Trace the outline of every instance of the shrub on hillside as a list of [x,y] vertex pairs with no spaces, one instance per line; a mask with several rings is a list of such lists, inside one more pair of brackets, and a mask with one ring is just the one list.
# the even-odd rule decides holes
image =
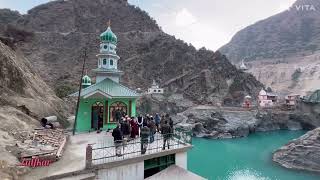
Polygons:
[[56,95],[61,98],[67,97],[68,95],[76,91],[75,88],[69,85],[60,85],[56,87],[55,90]]

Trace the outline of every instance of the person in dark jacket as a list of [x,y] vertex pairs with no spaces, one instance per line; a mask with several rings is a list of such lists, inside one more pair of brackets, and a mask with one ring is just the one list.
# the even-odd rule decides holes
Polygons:
[[40,122],[43,127],[46,128],[46,126],[50,126],[51,129],[54,129],[54,125],[45,118],[42,118]]
[[145,154],[145,153],[147,149],[148,143],[148,139],[150,132],[149,128],[147,126],[143,126],[145,127],[142,127],[140,137],[141,135],[141,154]]
[[155,118],[154,116],[156,126],[157,128],[157,132],[161,131],[159,130],[159,126],[161,118],[159,114],[157,112],[155,116]]
[[115,148],[116,154],[117,156],[121,156],[121,147],[123,139],[123,135],[120,129],[120,124],[118,123],[116,128],[114,129],[113,130],[112,135],[114,139]]
[[130,128],[129,119],[125,119],[121,125],[121,130],[123,134],[124,140],[129,141],[129,137],[131,132],[130,133]]
[[103,128],[103,113],[100,112],[98,116],[98,122],[97,133],[99,133],[103,130],[100,129]]
[[152,117],[151,118],[148,124],[148,127],[150,131],[150,139],[149,143],[155,142],[154,141],[154,135],[156,132],[156,126],[154,121]]
[[166,142],[169,150],[170,148],[170,142],[169,142],[172,135],[171,132],[172,131],[170,126],[167,121],[165,121],[161,128],[161,133],[163,137],[163,148],[161,149],[165,150]]
[[120,109],[121,115],[121,117],[125,117],[127,115],[125,111],[124,112],[123,108]]
[[169,125],[171,129],[171,132],[169,133],[173,133],[174,128],[173,125],[173,121],[171,117],[169,117]]
[[165,120],[165,116],[163,115],[161,117],[160,124],[160,128],[159,128],[161,132],[161,129],[164,124]]
[[114,119],[119,123],[120,123],[122,116],[121,111],[118,109],[117,108],[114,114]]
[[147,114],[144,119],[143,124],[143,126],[147,126],[149,122],[150,118],[149,114]]

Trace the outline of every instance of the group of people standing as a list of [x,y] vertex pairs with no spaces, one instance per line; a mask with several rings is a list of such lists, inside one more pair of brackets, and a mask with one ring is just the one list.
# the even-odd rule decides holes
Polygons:
[[114,138],[114,142],[116,150],[116,155],[121,157],[121,146],[133,139],[140,137],[141,147],[141,154],[145,154],[148,144],[154,142],[154,138],[156,133],[161,133],[163,140],[163,151],[167,144],[168,150],[170,147],[170,143],[169,141],[172,136],[173,130],[173,122],[169,115],[170,114],[166,114],[161,116],[157,113],[153,116],[148,114],[144,116],[140,115],[137,117],[129,117],[125,115],[118,119],[117,127],[113,130],[112,135]]

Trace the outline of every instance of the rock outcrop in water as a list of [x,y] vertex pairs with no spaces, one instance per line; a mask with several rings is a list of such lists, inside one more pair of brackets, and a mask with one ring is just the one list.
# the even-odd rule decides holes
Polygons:
[[273,160],[282,166],[291,169],[304,170],[309,171],[316,172],[320,173],[320,128],[318,128],[308,132],[304,135],[297,139],[292,140],[287,144],[274,152],[273,156]]

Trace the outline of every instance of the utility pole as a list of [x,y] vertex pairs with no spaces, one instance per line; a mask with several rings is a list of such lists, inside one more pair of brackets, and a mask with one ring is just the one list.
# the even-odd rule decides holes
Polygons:
[[73,135],[75,135],[76,125],[77,123],[78,113],[80,102],[80,98],[82,86],[82,80],[84,73],[85,67],[87,56],[87,47],[84,48],[83,61],[82,70],[80,80],[79,86],[79,90],[77,102],[76,111],[74,124],[73,129]]

